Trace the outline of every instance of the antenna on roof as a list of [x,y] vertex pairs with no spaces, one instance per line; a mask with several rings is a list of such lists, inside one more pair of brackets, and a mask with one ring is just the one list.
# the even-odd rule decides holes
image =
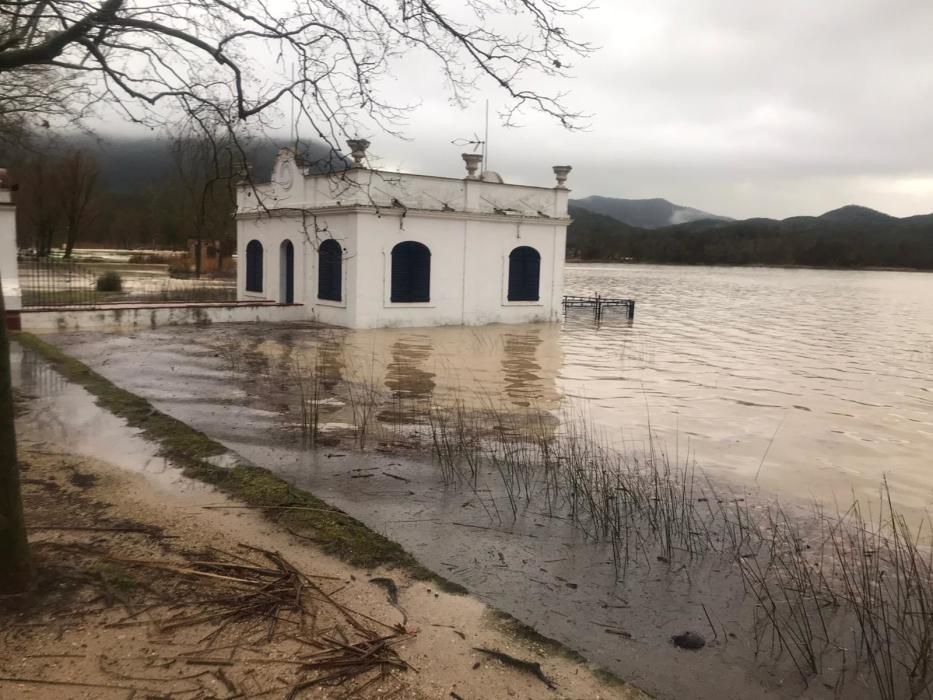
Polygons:
[[[293,147],[297,147],[297,126],[295,123],[295,103],[296,99],[294,94],[292,91],[290,106],[290,140]],[[292,86],[294,86],[295,78],[295,63],[292,61],[291,68],[291,80]]]
[[451,141],[452,145],[463,146],[473,146],[473,152],[475,153],[479,150],[481,150],[483,166],[483,170],[489,170],[488,161],[489,112],[489,102],[487,98],[485,105],[485,117],[484,138],[482,139],[474,132],[473,139],[462,138],[458,138]]
[[[451,141],[452,145],[463,146],[473,146],[473,151],[474,153],[481,147],[485,145],[484,141],[480,139],[478,135],[475,133],[473,139],[458,138]],[[485,148],[483,151],[483,155],[485,158]]]
[[489,102],[488,98],[485,102],[485,130],[483,142],[483,154],[484,170],[490,170],[488,155],[489,131]]

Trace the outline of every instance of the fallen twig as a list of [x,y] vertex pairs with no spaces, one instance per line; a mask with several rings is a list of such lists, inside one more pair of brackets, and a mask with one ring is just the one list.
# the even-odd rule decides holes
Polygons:
[[29,525],[26,530],[33,531],[77,531],[100,532],[131,533],[136,533],[149,535],[154,537],[167,538],[174,538],[175,536],[164,534],[160,529],[141,526],[117,526],[111,527],[89,526],[70,526],[48,525]]
[[[137,691],[144,690],[135,686],[114,684],[94,683],[75,681],[66,681],[47,679],[41,679],[22,677],[0,677],[0,682],[4,682],[30,684],[72,687],[79,687],[105,689]],[[147,692],[156,692],[150,690]]]
[[231,666],[236,665],[237,661],[230,659],[199,657],[184,657],[185,663],[189,665],[202,665],[225,666]]

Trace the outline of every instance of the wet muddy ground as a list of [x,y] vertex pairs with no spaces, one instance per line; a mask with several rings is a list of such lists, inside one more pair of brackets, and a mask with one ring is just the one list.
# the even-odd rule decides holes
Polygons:
[[[709,554],[693,558],[646,548],[621,569],[607,546],[587,541],[570,521],[546,512],[540,500],[522,505],[514,515],[493,471],[482,469],[474,486],[446,484],[427,452],[410,446],[423,427],[405,422],[381,426],[359,451],[346,402],[329,395],[322,403],[323,445],[312,450],[302,445],[295,395],[294,359],[263,351],[262,345],[282,347],[331,342],[327,330],[302,325],[267,327],[253,325],[157,330],[131,336],[80,334],[56,337],[51,340],[117,384],[150,400],[157,408],[207,433],[244,457],[270,469],[346,511],[405,546],[427,566],[542,633],[560,641],[623,678],[660,697],[699,698],[831,697],[841,669],[828,660],[821,675],[804,684],[786,654],[772,654],[777,641],[754,634],[754,607],[731,558]],[[678,649],[670,640],[686,631],[703,635],[706,645],[700,650]],[[56,413],[55,421],[73,422],[78,434],[93,434],[94,428],[67,413]],[[849,682],[843,697],[872,697],[866,687]],[[42,364],[26,356],[19,369],[26,376]],[[729,490],[729,499],[753,499],[755,494]],[[395,389],[417,394],[417,389],[400,383]]]

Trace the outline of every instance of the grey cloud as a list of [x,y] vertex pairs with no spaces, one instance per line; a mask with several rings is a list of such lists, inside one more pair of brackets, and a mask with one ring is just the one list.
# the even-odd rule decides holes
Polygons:
[[[514,181],[550,183],[550,165],[566,161],[576,166],[571,180],[577,195],[663,196],[683,204],[733,216],[782,216],[818,212],[855,201],[902,215],[933,210],[933,44],[933,3],[901,0],[799,0],[756,2],[729,0],[607,1],[570,29],[602,46],[598,54],[574,67],[577,78],[569,84],[575,104],[595,114],[588,133],[568,134],[541,117],[529,115],[522,130],[494,129],[491,140],[493,167]],[[458,151],[448,141],[482,128],[482,106],[475,105],[465,113],[450,106],[432,90],[406,130],[414,141],[403,143],[376,136],[374,148],[390,161],[455,175],[460,172]],[[419,91],[403,85],[402,91],[417,97]]]

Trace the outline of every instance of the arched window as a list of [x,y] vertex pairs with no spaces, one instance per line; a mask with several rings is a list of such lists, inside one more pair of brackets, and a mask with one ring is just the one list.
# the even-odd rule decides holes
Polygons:
[[323,300],[342,301],[342,249],[339,243],[332,238],[321,242],[318,253],[318,298]]
[[255,292],[263,292],[263,248],[261,243],[257,240],[251,240],[246,247],[246,269],[245,276],[246,282],[245,287],[246,291]]
[[533,248],[526,246],[521,246],[512,250],[509,257],[508,301],[539,301],[540,266],[541,258],[539,253]]
[[391,302],[428,302],[430,298],[430,274],[431,254],[429,249],[421,243],[409,241],[397,244],[392,250],[391,257]]
[[281,243],[280,250],[280,273],[281,277],[280,286],[280,302],[287,304],[294,304],[294,247],[290,240],[286,239]]

